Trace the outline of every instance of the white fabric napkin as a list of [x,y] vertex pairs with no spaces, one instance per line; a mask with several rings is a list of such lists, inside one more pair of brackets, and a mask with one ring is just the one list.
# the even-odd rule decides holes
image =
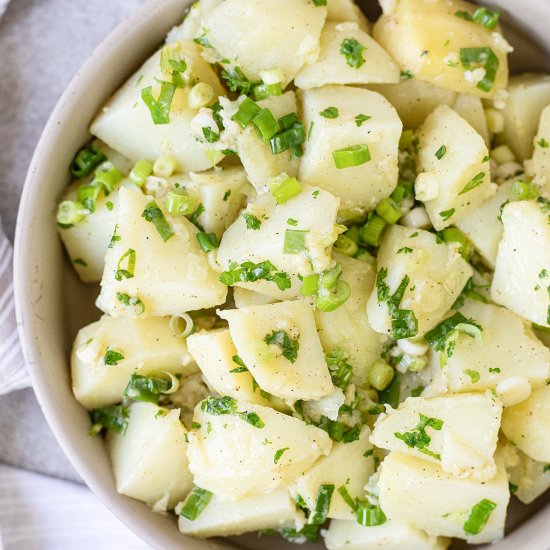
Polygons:
[[[3,231],[0,218],[0,395],[19,389],[30,386],[30,382],[19,342],[16,323],[13,290],[13,253],[11,245]],[[0,0],[0,15],[2,12],[2,4],[4,0]]]

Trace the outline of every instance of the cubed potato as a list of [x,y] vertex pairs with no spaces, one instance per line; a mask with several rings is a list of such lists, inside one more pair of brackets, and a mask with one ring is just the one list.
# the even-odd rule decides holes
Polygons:
[[491,268],[494,269],[498,250],[498,246],[502,238],[503,232],[503,225],[500,218],[503,205],[512,200],[513,196],[512,190],[514,181],[507,181],[498,187],[496,194],[480,206],[455,222],[455,224],[468,238],[474,245],[476,249]]
[[240,367],[233,359],[238,354],[227,328],[208,331],[204,331],[192,334],[187,339],[189,352],[197,363],[209,386],[220,395],[225,395],[251,403],[270,406],[269,401],[262,397],[259,388],[254,385],[254,381],[249,371],[237,372],[230,372]]
[[[172,336],[168,318],[133,319],[126,317],[114,318],[104,315],[100,320],[81,329],[75,340],[71,356],[71,367],[73,391],[77,400],[89,410],[119,403],[132,374],[148,375],[156,370],[165,370],[172,373],[186,376],[198,370],[188,352],[185,339]],[[105,354],[108,349],[116,350],[125,357],[115,365],[106,365],[104,361]]]
[[324,541],[328,550],[363,550],[367,549],[398,550],[405,548],[409,550],[445,550],[448,546],[448,541],[442,538],[431,537],[424,532],[410,525],[392,521],[388,521],[382,525],[365,527],[354,521],[336,519],[331,521],[329,527],[324,533]]
[[509,479],[511,484],[516,486],[517,488],[513,494],[524,504],[529,504],[550,488],[550,466],[548,463],[535,461],[524,453],[509,445],[508,451],[513,453],[514,459],[512,464],[506,464]]
[[202,31],[201,19],[209,12],[221,4],[225,0],[197,0],[190,8],[183,21],[180,25],[173,27],[169,32],[166,39],[166,43],[171,43],[183,40],[191,40],[201,35]]
[[188,446],[186,429],[180,420],[179,409],[167,410],[150,403],[138,402],[129,406],[129,417],[127,429],[123,434],[108,432],[107,443],[118,492],[145,502],[151,506],[158,503],[167,509],[171,509],[186,496],[193,486],[193,479],[188,467],[186,452]]
[[533,141],[543,109],[550,104],[550,75],[544,74],[532,74],[528,73],[511,77],[508,89],[509,96],[502,112],[505,119],[505,128],[503,133],[499,135],[499,143],[507,144],[513,151],[520,161],[531,158],[533,154]]
[[297,509],[296,504],[290,497],[286,489],[280,488],[270,494],[249,496],[229,503],[214,494],[202,513],[194,520],[189,520],[182,516],[178,517],[178,527],[182,533],[198,537],[230,536],[258,530],[269,529],[291,528],[299,530],[303,527],[305,520],[303,513]]
[[[230,333],[239,355],[249,369],[252,375],[262,389],[278,397],[292,401],[301,400],[316,400],[333,392],[334,388],[316,328],[312,307],[306,301],[286,301],[280,303],[229,310],[218,311],[221,317],[228,320]],[[276,344],[265,342],[274,333],[280,333],[282,343]],[[288,342],[282,342],[283,335]]]
[[546,327],[550,326],[549,311],[549,297],[547,289],[550,283],[550,231],[548,206],[542,203],[526,201],[509,203],[503,208],[502,219],[504,230],[503,238],[499,244],[494,275],[491,288],[491,297],[497,303],[533,322]]
[[[400,70],[386,51],[363,30],[361,30],[357,22],[348,22],[342,23],[328,22],[323,29],[320,40],[320,53],[317,61],[303,67],[300,72],[296,75],[295,84],[298,88],[309,89],[323,86],[329,84],[358,84],[381,83],[397,83],[400,79]],[[345,56],[340,51],[344,40],[355,40],[366,49],[361,54],[363,62],[360,66],[350,66]]]
[[[72,265],[82,281],[88,283],[95,283],[101,280],[105,262],[105,257],[116,223],[118,204],[118,190],[105,196],[102,192],[97,199],[95,211],[88,215],[81,221],[69,227],[57,227],[60,237],[66,249]],[[70,188],[62,200],[76,200],[76,186]]]
[[[384,13],[378,20],[373,29],[374,38],[388,51],[404,71],[409,71],[414,77],[457,92],[484,97],[495,97],[504,92],[508,81],[508,71],[507,54],[511,49],[500,33],[500,29],[489,30],[480,24],[468,21],[455,15],[458,10],[473,13],[474,6],[470,3],[457,0],[448,1],[418,0],[401,0],[397,2],[383,2]],[[466,48],[487,48],[491,50],[494,62],[483,60],[472,68],[461,62],[461,51]]]
[[448,106],[439,106],[428,117],[419,130],[419,150],[417,164],[419,172],[415,185],[415,192],[418,199],[423,201],[432,225],[438,230],[443,229],[479,207],[496,192],[496,185],[491,184],[488,150],[482,137],[471,127],[469,123]]
[[[130,315],[128,309],[119,298],[119,294],[126,294],[141,301],[144,307],[142,316],[166,316],[218,305],[224,303],[228,288],[218,281],[219,274],[212,269],[204,252],[200,249],[196,236],[198,229],[184,216],[172,216],[165,211],[162,201],[156,202],[173,234],[165,241],[154,223],[146,220],[142,215],[153,198],[133,189],[122,188],[119,192],[120,202],[117,214],[117,239],[107,253],[100,294],[96,305],[111,316]],[[119,270],[126,270],[121,275]]]
[[[377,278],[382,278],[389,287],[389,291],[392,296],[407,275],[410,280],[399,307],[406,310],[412,310],[418,322],[418,336],[422,336],[441,321],[461,292],[468,279],[472,276],[472,268],[462,259],[455,246],[438,241],[433,233],[418,229],[395,225],[388,228],[383,235],[377,260],[378,268]],[[392,318],[386,301],[379,301],[376,286],[370,296],[367,307],[369,322],[375,331],[386,334],[392,333]],[[387,270],[387,277],[381,277],[381,270]]]
[[368,20],[362,12],[357,4],[352,0],[332,0],[327,3],[327,21],[340,23],[347,22],[356,22],[363,31],[369,32],[370,28],[370,24]]
[[[491,480],[496,473],[496,465],[493,457],[496,449],[503,405],[488,391],[487,393],[457,395],[428,399],[420,397],[410,397],[395,410],[379,416],[370,439],[375,446],[392,451],[408,454],[440,465],[444,471],[458,477],[470,477],[483,481]],[[396,434],[412,433],[420,433],[417,428],[421,423],[421,416],[442,421],[439,430],[429,425],[423,429],[431,440],[425,448],[410,447]]]
[[[498,384],[508,379],[520,377],[526,380],[534,387],[543,386],[550,375],[550,350],[538,341],[529,325],[520,317],[504,308],[469,300],[459,311],[467,318],[472,319],[482,327],[481,342],[465,334],[460,334],[453,350],[452,356],[447,359],[446,366],[436,374],[436,380],[443,379],[443,387],[454,393],[497,389]],[[430,362],[435,366],[440,364],[440,352],[433,351]]]
[[[153,161],[163,155],[169,155],[177,159],[179,170],[192,171],[206,170],[212,166],[211,158],[207,155],[208,149],[207,145],[197,140],[191,128],[191,121],[198,111],[187,106],[187,98],[190,87],[178,88],[172,101],[169,124],[154,124],[148,108],[141,97],[141,90],[152,85],[155,99],[161,90],[157,80],[167,80],[160,67],[160,51],[157,51],[122,87],[106,104],[93,122],[91,128],[91,133],[130,159],[135,162],[143,158]],[[225,93],[216,74],[210,66],[200,55],[200,47],[191,40],[180,41],[182,52],[188,66],[188,71],[193,81],[197,80],[209,84],[214,90],[215,97]]]
[[263,305],[275,303],[277,300],[269,296],[247,289],[235,286],[233,289],[233,298],[235,303],[235,307],[239,309],[245,307]]
[[482,137],[486,145],[489,147],[491,143],[489,131],[483,103],[479,97],[471,95],[459,94],[451,107],[456,112],[471,125],[474,130]]
[[351,296],[343,305],[331,312],[315,311],[315,319],[320,340],[324,350],[328,352],[336,350],[342,350],[353,368],[355,382],[364,385],[367,381],[368,367],[380,357],[386,339],[371,328],[367,314],[367,301],[374,287],[375,279],[375,269],[368,264],[338,253],[334,253],[334,259],[342,266],[343,272],[342,278],[351,286]]
[[368,451],[372,450],[372,446],[369,442],[370,429],[365,426],[362,430],[358,440],[348,443],[334,443],[329,455],[321,457],[309,470],[297,478],[289,487],[291,493],[295,498],[302,497],[309,509],[314,510],[318,491],[321,485],[335,485],[335,490],[331,499],[327,518],[334,518],[352,520],[356,519],[356,514],[344,500],[338,491],[339,487],[344,486],[352,498],[364,499],[365,493],[364,487],[370,477],[374,472],[374,458],[372,454],[365,456]]
[[[341,86],[326,86],[319,89],[305,91],[301,95],[304,120],[304,126],[309,129],[304,155],[301,160],[299,178],[306,183],[318,186],[341,198],[341,208],[359,208],[363,210],[373,210],[380,200],[390,195],[397,184],[398,172],[398,144],[402,129],[402,124],[395,110],[387,100],[379,94],[365,89]],[[371,159],[359,165],[337,169],[332,152],[357,145],[367,145]],[[339,117],[331,119],[323,117],[320,113],[328,107],[336,107],[339,111]],[[359,124],[355,120],[360,114],[370,118]]]
[[516,405],[505,410],[502,420],[502,431],[513,444],[535,461],[550,463],[550,439],[548,435],[548,427],[550,423],[550,386],[546,385],[533,391],[528,399]]
[[[489,481],[481,481],[470,478],[458,478],[443,471],[441,467],[425,460],[399,453],[392,452],[383,462],[380,471],[379,492],[380,506],[390,521],[402,522],[426,531],[429,535],[462,538],[471,543],[488,543],[502,538],[504,534],[504,524],[509,497],[508,481],[503,459],[498,454],[495,458],[497,466],[497,475]],[[485,525],[478,534],[473,535],[466,532],[464,526],[474,506],[485,499],[496,505]]]
[[217,168],[210,171],[197,173],[193,172],[189,173],[190,185],[186,186],[191,193],[196,193],[196,201],[204,206],[204,211],[197,220],[206,233],[215,233],[217,237],[221,238],[222,234],[236,219],[240,210],[246,202],[246,196],[253,191],[248,181],[245,172],[242,167],[228,166],[221,169]]
[[[259,194],[267,189],[268,181],[282,173],[286,173],[290,176],[297,176],[300,161],[289,151],[273,154],[269,142],[264,142],[260,137],[257,129],[253,123],[244,129],[236,122],[230,119],[238,110],[238,101],[232,102],[222,97],[220,102],[222,109],[220,113],[225,127],[218,145],[219,148],[234,148],[238,154],[250,182]],[[290,91],[278,96],[271,96],[266,99],[257,102],[258,106],[269,109],[277,120],[286,115],[297,112],[296,94]]]
[[[301,282],[297,277],[321,272],[331,266],[330,247],[337,237],[338,230],[335,226],[339,200],[328,192],[312,187],[304,185],[300,193],[283,204],[278,204],[269,191],[260,195],[228,229],[224,234],[218,252],[218,260],[223,270],[229,270],[232,263],[241,264],[245,262],[258,263],[268,261],[280,272],[287,273],[292,287],[281,290],[274,281],[261,280],[250,282],[239,282],[235,285],[279,299],[300,297]],[[294,253],[285,253],[285,240],[287,231],[304,231],[304,250]],[[248,228],[246,217],[255,216],[259,224],[257,229]]]
[[283,88],[287,86],[305,63],[316,59],[319,51],[319,39],[327,14],[327,7],[315,6],[310,0],[279,0],[275,2],[268,0],[227,0],[202,16],[202,28],[213,48],[224,58],[236,63],[250,80],[261,80],[261,71],[278,69],[284,72]]
[[550,197],[550,97],[548,100],[549,105],[544,108],[541,115],[537,134],[534,139],[534,150],[532,160],[526,162],[526,169],[529,174],[534,177],[534,181],[539,187],[543,195]]
[[445,105],[452,106],[459,95],[455,92],[418,79],[413,78],[401,81],[397,84],[369,84],[368,88],[383,95],[395,108],[406,129],[415,129],[422,124],[427,117],[431,113],[440,105]]
[[[327,455],[333,444],[326,432],[301,420],[281,413],[269,408],[233,400],[234,414],[212,414],[200,404],[195,409],[194,422],[201,425],[189,434],[188,457],[196,485],[211,491],[224,500],[233,500],[255,494],[269,494],[282,485],[287,485],[312,466],[321,455]],[[255,413],[261,424],[252,425],[247,421],[247,417],[237,413]]]

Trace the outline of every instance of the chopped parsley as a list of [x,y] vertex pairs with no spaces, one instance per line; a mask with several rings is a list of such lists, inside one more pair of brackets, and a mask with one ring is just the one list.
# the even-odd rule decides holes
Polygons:
[[455,208],[451,208],[451,209],[443,211],[440,212],[439,215],[443,220],[443,221],[447,221],[455,212]]
[[401,253],[405,254],[409,254],[413,252],[412,248],[408,247],[401,247],[397,252],[397,254],[401,254]]
[[209,414],[217,416],[222,415],[231,415],[239,417],[244,421],[250,424],[256,428],[262,428],[266,425],[255,412],[241,412],[237,411],[237,404],[236,400],[229,396],[219,397],[210,396],[201,403],[201,410]]
[[358,69],[364,64],[363,51],[367,50],[367,47],[358,42],[355,38],[345,38],[341,44],[340,49],[340,53],[345,56],[347,65],[353,68]]
[[546,139],[542,138],[536,144],[542,148],[549,148],[550,146],[549,142]]
[[352,380],[353,374],[353,368],[347,361],[348,359],[342,350],[335,350],[325,354],[325,359],[331,375],[334,385],[344,390],[346,390]]
[[284,453],[288,450],[289,450],[289,447],[285,447],[287,448],[283,448],[276,451],[274,457],[274,464],[277,464]]
[[500,63],[498,58],[492,49],[487,47],[475,47],[471,48],[460,48],[459,54],[461,62],[464,68],[470,70],[481,66],[485,71],[485,75],[476,85],[477,88],[485,92],[489,92],[492,88],[494,84]]
[[230,269],[221,273],[219,281],[228,286],[233,285],[238,282],[255,282],[259,280],[265,280],[270,282],[274,282],[281,291],[291,288],[291,281],[289,275],[284,272],[280,272],[271,262],[267,261],[258,263],[248,262],[244,262],[240,265],[235,262],[230,262],[229,267]]
[[494,30],[498,23],[500,15],[498,11],[493,11],[485,7],[480,7],[475,10],[473,14],[465,11],[459,11],[455,12],[455,15],[464,19],[471,22],[478,23],[490,30]]
[[332,106],[325,109],[319,113],[319,115],[325,118],[330,119],[334,119],[339,117],[339,111],[337,107]]
[[202,133],[205,140],[209,143],[214,143],[220,140],[220,133],[216,132],[214,132],[211,128],[207,127],[202,127]]
[[299,336],[295,339],[291,338],[286,331],[282,330],[274,331],[270,334],[266,335],[263,340],[267,345],[276,345],[282,350],[282,356],[292,363],[296,361],[299,349]]
[[402,433],[397,432],[393,433],[395,437],[401,440],[410,448],[414,448],[421,452],[438,460],[441,460],[441,456],[428,449],[428,447],[431,442],[431,437],[426,433],[426,428],[432,428],[433,430],[440,431],[443,426],[443,421],[436,418],[431,418],[420,413],[419,414],[420,420],[418,425],[413,429],[411,431]]
[[118,301],[124,305],[124,306],[135,307],[139,308],[137,315],[141,315],[145,310],[145,305],[139,297],[133,297],[128,294],[124,293],[117,292],[116,294]]
[[253,90],[256,85],[261,84],[261,82],[253,82],[248,79],[240,67],[236,66],[229,69],[224,69],[220,72],[222,79],[226,81],[227,86],[231,92],[236,92],[240,94],[249,95]]
[[361,127],[363,123],[367,121],[373,117],[371,116],[370,116],[362,114],[358,114],[355,118],[355,122],[357,127]]
[[103,360],[104,364],[110,366],[115,366],[121,361],[125,359],[125,357],[123,353],[107,347]]
[[248,213],[243,213],[242,216],[245,220],[247,229],[254,230],[259,230],[261,226],[261,222],[255,215]]

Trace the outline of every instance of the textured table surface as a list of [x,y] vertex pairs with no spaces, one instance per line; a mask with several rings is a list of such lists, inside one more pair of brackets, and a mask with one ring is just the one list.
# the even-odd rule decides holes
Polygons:
[[[51,111],[72,77],[94,49],[111,30],[140,4],[142,0],[12,0],[0,22],[0,215],[9,238],[13,241],[18,204],[26,173],[34,148]],[[71,480],[79,479],[57,444],[46,423],[31,388],[0,397],[0,461]]]

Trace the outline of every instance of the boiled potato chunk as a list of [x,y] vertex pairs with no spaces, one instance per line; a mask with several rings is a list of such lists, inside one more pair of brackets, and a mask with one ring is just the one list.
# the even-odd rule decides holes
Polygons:
[[[316,400],[333,392],[334,388],[316,328],[312,307],[306,301],[286,301],[280,303],[229,310],[219,311],[219,316],[229,321],[229,329],[238,354],[262,389],[276,396],[293,401],[300,400]],[[275,333],[281,337],[277,344],[265,342]],[[282,336],[287,342],[281,342]]]
[[327,7],[318,7],[308,0],[279,0],[275,2],[268,0],[227,0],[202,17],[202,26],[211,45],[221,56],[238,65],[250,80],[261,80],[261,71],[280,69],[284,74],[283,89],[292,80],[304,64],[317,58],[319,48],[319,39],[327,14]]
[[201,35],[202,33],[202,29],[201,20],[204,15],[221,4],[225,0],[197,0],[190,8],[182,23],[179,25],[171,29],[166,38],[166,43],[171,43],[183,40],[190,40]]
[[543,195],[550,196],[550,97],[549,104],[542,112],[539,125],[538,132],[534,139],[534,150],[532,160],[526,163],[526,168],[530,175],[534,176],[534,181],[539,187]]
[[445,550],[448,546],[448,540],[429,536],[424,532],[410,525],[392,521],[388,521],[382,525],[365,527],[354,521],[336,519],[331,521],[328,529],[324,533],[324,541],[328,550],[363,550],[367,549],[398,550],[405,548],[409,550]]
[[455,222],[465,215],[475,210],[496,192],[496,186],[491,184],[488,150],[482,137],[461,117],[452,108],[445,106],[438,106],[428,117],[418,132],[419,148],[417,165],[420,172],[415,183],[415,192],[418,199],[423,201],[430,220],[435,229],[441,230]]
[[518,489],[513,493],[519,500],[525,504],[529,504],[550,488],[550,467],[548,463],[535,461],[524,453],[509,445],[506,450],[508,455],[511,452],[513,457],[512,464],[506,463],[509,478],[511,484],[515,485]]
[[[328,22],[321,33],[320,44],[321,50],[317,61],[302,68],[295,79],[295,85],[302,89],[309,89],[329,84],[356,84],[383,83],[398,83],[400,78],[399,69],[392,59],[382,47],[364,31],[360,29],[357,22],[336,23]],[[348,65],[346,58],[340,51],[343,42],[348,39],[358,41],[365,49],[361,54],[364,62],[358,67]]]
[[183,216],[173,217],[166,212],[161,200],[157,204],[173,234],[165,242],[155,224],[146,220],[142,215],[153,199],[139,191],[123,188],[119,191],[120,199],[117,220],[117,235],[119,239],[108,249],[105,268],[101,285],[101,293],[97,301],[97,306],[114,317],[131,314],[118,295],[125,294],[144,303],[143,316],[162,316],[178,314],[191,310],[211,307],[224,303],[228,288],[218,281],[219,275],[211,267],[204,252],[199,247],[196,236],[198,229]]
[[[159,318],[133,319],[125,317],[114,318],[104,315],[100,320],[81,329],[75,340],[71,356],[71,366],[73,391],[77,400],[88,409],[92,409],[115,404],[121,401],[125,389],[132,374],[147,375],[159,369],[186,376],[198,370],[187,350],[185,339],[176,337],[172,335],[168,318]],[[115,365],[106,365],[104,359],[107,349],[116,350],[125,357]]]
[[481,135],[486,145],[490,147],[490,137],[483,102],[479,97],[465,94],[459,94],[451,107],[465,120],[469,123],[476,132]]
[[239,309],[244,307],[270,304],[276,302],[277,300],[269,296],[247,289],[235,286],[233,289],[233,298],[235,303],[235,307]]
[[535,461],[550,463],[550,440],[548,436],[548,427],[550,423],[550,386],[546,385],[534,391],[528,399],[519,404],[505,410],[502,420],[502,431],[513,444]]
[[[379,416],[370,440],[375,446],[392,451],[408,454],[440,465],[443,470],[457,477],[471,477],[483,481],[493,478],[496,473],[496,467],[493,456],[496,449],[503,405],[490,394],[475,394],[471,393],[430,399],[410,397],[395,410]],[[415,433],[422,416],[442,421],[439,431],[429,425],[424,429],[431,441],[426,448],[410,447],[395,434]]]
[[[395,225],[388,228],[382,238],[377,261],[379,278],[382,270],[387,270],[385,281],[392,296],[407,275],[410,280],[399,307],[406,310],[412,310],[418,322],[418,336],[423,335],[441,321],[461,292],[468,279],[472,276],[472,269],[461,257],[456,247],[442,242],[438,243],[435,235],[427,231]],[[379,301],[376,287],[370,295],[367,307],[368,318],[373,329],[381,333],[390,334],[392,318],[386,301]]]
[[[439,370],[436,379],[443,378],[449,391],[454,393],[461,392],[479,391],[497,388],[498,384],[508,379],[520,377],[534,387],[538,387],[544,384],[549,376],[550,352],[535,336],[532,330],[522,318],[504,308],[469,300],[459,311],[468,319],[472,319],[482,327],[481,342],[477,343],[475,339],[465,334],[460,334],[452,354],[443,370]],[[440,364],[440,352],[433,351],[431,361],[434,366]]]
[[513,197],[512,189],[514,181],[507,181],[498,187],[496,194],[480,206],[454,223],[468,238],[474,245],[476,249],[491,268],[494,269],[496,262],[498,247],[503,235],[503,225],[500,219],[501,211],[504,204],[511,201]]
[[[118,190],[106,196],[102,192],[96,200],[96,209],[81,221],[69,227],[58,227],[59,234],[67,251],[72,265],[82,281],[88,283],[95,283],[101,280],[105,262],[105,257],[116,223],[118,204]],[[63,200],[76,200],[76,186],[66,194]]]
[[508,90],[509,96],[502,112],[505,119],[505,126],[504,131],[499,137],[500,142],[508,145],[520,161],[531,158],[533,153],[533,141],[543,109],[550,104],[550,75],[544,74],[528,74],[511,76]]
[[[402,522],[426,531],[429,535],[462,538],[471,543],[486,543],[503,538],[504,524],[509,496],[508,480],[502,457],[496,455],[497,475],[489,481],[481,481],[470,478],[457,478],[443,471],[441,467],[425,460],[403,454],[392,452],[382,463],[379,483],[380,499],[380,506],[390,521]],[[467,534],[463,527],[473,507],[485,498],[496,505],[483,529],[476,535]]]
[[199,537],[205,537],[239,535],[246,532],[267,529],[294,528],[300,530],[304,523],[304,514],[296,508],[296,504],[290,497],[286,489],[280,488],[270,494],[249,496],[229,503],[214,495],[202,513],[195,520],[191,521],[180,515],[177,523],[182,533]]
[[336,350],[342,350],[353,368],[355,382],[361,384],[366,384],[368,372],[368,367],[378,359],[383,349],[385,338],[372,329],[369,323],[366,309],[368,298],[374,287],[376,271],[368,264],[342,254],[334,253],[334,259],[342,266],[343,272],[342,279],[349,283],[351,290],[351,296],[343,305],[331,312],[316,310],[314,314],[318,332],[323,348],[327,353]]
[[[298,174],[299,160],[292,155],[289,150],[278,154],[273,154],[269,142],[262,141],[256,128],[253,124],[244,129],[230,118],[238,111],[239,101],[232,102],[225,98],[221,98],[220,103],[222,107],[221,114],[225,128],[218,146],[220,148],[234,148],[237,152],[250,182],[259,194],[265,191],[269,180],[283,173],[293,176]],[[258,106],[269,109],[276,119],[297,112],[296,94],[290,91],[278,96],[272,96],[257,102]]]
[[[308,470],[321,455],[327,455],[331,449],[332,443],[327,433],[316,427],[267,407],[236,401],[234,405],[235,414],[211,414],[199,404],[195,409],[194,420],[201,427],[189,433],[188,457],[196,485],[211,491],[224,500],[233,500],[255,494],[269,494],[282,485],[286,485]],[[255,413],[264,426],[252,425],[237,413]],[[275,454],[280,455],[276,464]]]
[[337,22],[341,23],[346,22],[356,22],[362,30],[369,33],[370,24],[367,18],[364,16],[359,7],[353,0],[332,0],[327,3],[327,22]]
[[[302,105],[305,127],[310,129],[305,145],[305,151],[300,164],[300,179],[306,183],[318,186],[341,198],[341,208],[359,208],[363,210],[373,210],[381,199],[389,196],[397,184],[398,172],[398,144],[402,128],[402,124],[395,110],[385,98],[379,94],[365,89],[341,86],[326,86],[319,89],[304,91],[302,95]],[[332,152],[357,145],[368,145],[370,160],[360,165],[337,169]],[[332,119],[323,117],[320,113],[329,107],[337,107],[340,116]],[[355,118],[360,115],[372,117],[358,125]]]
[[[237,282],[236,285],[278,299],[299,297],[301,284],[298,275],[303,276],[324,270],[332,266],[330,247],[337,237],[338,231],[335,226],[339,200],[328,192],[312,187],[304,185],[301,192],[283,204],[278,204],[270,192],[264,193],[243,212],[224,234],[218,252],[218,260],[223,270],[229,270],[232,263],[240,264],[247,262],[259,263],[268,260],[280,272],[287,273],[292,287],[281,290],[275,282],[264,280],[249,282]],[[285,253],[285,239],[288,231],[304,231],[304,249],[295,253]],[[248,227],[246,219],[252,215],[259,221],[259,228],[253,229]]]
[[228,329],[224,328],[210,331],[204,331],[192,334],[187,339],[189,352],[197,363],[209,386],[220,395],[227,395],[240,400],[262,405],[269,406],[269,402],[261,396],[259,388],[255,387],[252,376],[248,371],[232,373],[231,371],[240,367],[233,359],[237,354],[237,350],[234,345]]
[[[172,101],[169,124],[154,124],[148,108],[141,97],[141,90],[149,86],[153,86],[153,94],[156,99],[161,89],[156,79],[167,80],[160,67],[160,51],[157,51],[126,83],[108,102],[93,122],[91,128],[91,133],[130,159],[135,162],[143,158],[153,161],[163,155],[170,155],[176,159],[180,170],[191,171],[201,171],[211,167],[212,163],[207,154],[208,148],[205,144],[197,140],[191,128],[191,121],[198,111],[187,106],[187,98],[190,88],[178,88]],[[192,80],[204,82],[212,86],[216,97],[224,93],[215,72],[201,56],[199,46],[191,40],[186,40],[179,43],[188,67]]]
[[118,492],[145,502],[151,506],[160,501],[166,509],[171,509],[191,491],[193,483],[192,476],[188,468],[186,430],[179,417],[180,409],[167,410],[150,403],[138,402],[130,405],[128,426],[124,434],[109,432],[107,436],[107,442]]
[[365,453],[371,450],[372,446],[369,442],[370,429],[364,426],[358,440],[348,443],[334,443],[329,455],[321,457],[309,470],[295,480],[290,486],[290,492],[294,497],[301,496],[307,504],[309,509],[314,510],[318,491],[321,485],[335,485],[335,490],[332,496],[328,513],[329,518],[354,520],[356,515],[337,490],[340,486],[344,486],[353,499],[358,498],[363,499],[365,494],[364,487],[370,477],[374,472],[374,458],[372,454],[366,457]]
[[507,204],[503,209],[502,218],[504,234],[499,246],[491,289],[491,296],[494,301],[533,322],[546,327],[550,326],[549,311],[549,297],[547,289],[550,283],[550,231],[548,206],[543,203],[524,201]]
[[[456,0],[400,0],[399,2],[383,2],[384,13],[378,20],[373,29],[374,38],[388,51],[404,71],[409,71],[414,77],[457,92],[485,97],[494,97],[502,94],[507,85],[508,77],[507,53],[512,49],[501,35],[498,27],[492,31],[477,23],[468,21],[455,15],[458,10],[473,13],[474,6],[470,3]],[[460,55],[463,48],[489,48],[495,61],[493,64],[482,60],[474,68],[462,63]]]

